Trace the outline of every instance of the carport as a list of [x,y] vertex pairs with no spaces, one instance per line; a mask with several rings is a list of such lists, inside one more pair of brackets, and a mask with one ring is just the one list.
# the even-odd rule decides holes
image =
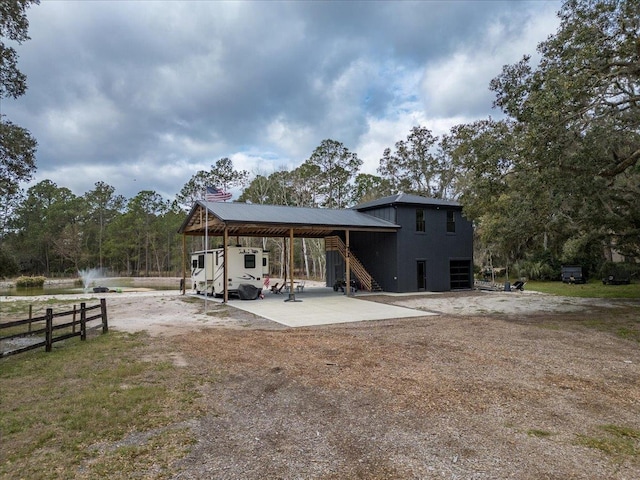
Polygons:
[[[326,209],[238,203],[197,201],[178,231],[183,234],[183,272],[182,293],[185,294],[186,284],[186,236],[223,236],[224,258],[230,237],[272,237],[289,238],[289,266],[293,265],[294,254],[292,246],[294,238],[326,238],[344,231],[345,239],[346,285],[350,285],[350,273],[351,269],[350,258],[349,235],[350,231],[371,232],[396,232],[402,227],[384,219],[349,209]],[[296,301],[292,268],[289,268],[289,296],[288,301]],[[225,287],[223,298],[224,303],[228,302],[228,293]],[[226,261],[224,267],[224,277],[228,277]]]

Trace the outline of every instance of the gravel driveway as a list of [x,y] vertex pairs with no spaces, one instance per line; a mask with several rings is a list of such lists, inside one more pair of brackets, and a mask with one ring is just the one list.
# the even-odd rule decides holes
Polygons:
[[[582,326],[581,312],[556,314],[509,317],[451,315],[284,330],[207,330],[197,337],[180,337],[175,344],[191,366],[218,378],[202,385],[208,413],[192,425],[199,442],[179,465],[178,479],[218,478],[241,479],[281,478],[294,479],[392,478],[397,479],[447,478],[452,479],[568,479],[640,479],[639,438],[631,439],[631,453],[606,452],[593,445],[609,445],[608,427],[613,426],[640,436],[640,354],[637,343]],[[631,316],[633,311],[606,308],[602,315]]]

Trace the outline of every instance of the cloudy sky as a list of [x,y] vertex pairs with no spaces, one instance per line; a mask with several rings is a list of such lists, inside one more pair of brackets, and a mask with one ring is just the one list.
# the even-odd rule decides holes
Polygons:
[[535,55],[536,44],[557,31],[560,1],[348,1],[227,2],[213,1],[84,1],[46,0],[28,10],[31,40],[17,47],[22,71],[28,75],[28,93],[16,100],[2,100],[2,114],[31,131],[38,141],[36,182],[47,179],[80,195],[93,189],[96,182],[103,180],[129,199],[142,190],[153,190],[172,200],[192,175],[224,157],[231,158],[236,168],[267,175],[281,168],[293,169],[307,159],[324,138],[339,141],[364,161],[362,172],[375,173],[384,149],[407,137],[413,125],[425,126],[440,136],[454,125],[492,116],[500,118],[500,112],[491,108],[493,97],[487,86],[505,64],[515,63],[525,54]]

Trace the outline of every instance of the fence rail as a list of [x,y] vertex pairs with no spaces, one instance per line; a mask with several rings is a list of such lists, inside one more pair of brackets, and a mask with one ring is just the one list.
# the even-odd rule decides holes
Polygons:
[[[106,300],[100,298],[100,304],[87,307],[85,303],[81,303],[79,311],[75,308],[69,311],[54,313],[52,308],[48,308],[44,316],[8,322],[0,324],[0,331],[25,325],[29,326],[28,331],[15,333],[0,337],[0,341],[7,341],[19,338],[37,338],[44,334],[44,341],[37,341],[28,345],[14,349],[0,352],[0,358],[43,347],[49,353],[52,349],[52,344],[76,336],[80,336],[81,340],[86,340],[87,323],[96,320],[101,319],[102,333],[108,333],[108,322]],[[54,319],[69,316],[73,317],[70,322],[60,323],[54,323]],[[43,328],[32,329],[32,323],[44,322]],[[54,336],[55,331],[71,328],[71,331]],[[99,313],[90,313],[99,309]]]

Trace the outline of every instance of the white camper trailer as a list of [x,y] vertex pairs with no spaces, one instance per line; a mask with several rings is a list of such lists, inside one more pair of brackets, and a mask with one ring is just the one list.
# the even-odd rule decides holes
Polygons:
[[224,247],[211,250],[192,252],[191,257],[191,285],[197,294],[204,293],[211,295],[222,296],[224,293],[225,283],[228,290],[228,294],[241,294],[245,285],[250,285],[249,290],[259,295],[262,289],[264,280],[269,273],[268,252],[260,248],[250,247],[228,246],[227,251],[229,258],[227,269],[228,278],[225,282],[224,275]]

